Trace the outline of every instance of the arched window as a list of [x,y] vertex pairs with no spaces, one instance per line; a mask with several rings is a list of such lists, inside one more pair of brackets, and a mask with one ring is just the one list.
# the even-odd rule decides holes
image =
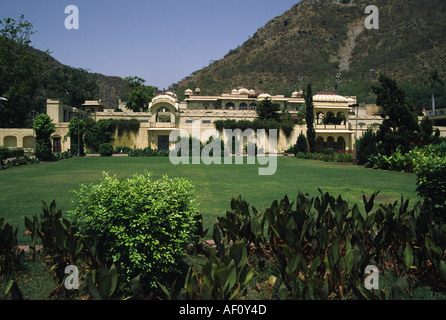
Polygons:
[[24,148],[33,148],[34,142],[34,137],[32,136],[27,136],[23,137],[22,143]]
[[346,118],[343,112],[338,112],[337,115],[337,124],[339,125],[344,124],[345,126],[346,122]]
[[320,136],[316,138],[316,144],[315,151],[320,153],[321,152],[323,151],[324,147],[324,138]]
[[256,103],[252,103],[249,105],[249,109],[252,110],[256,110],[257,108],[257,107]]
[[247,110],[248,109],[248,105],[247,104],[243,102],[243,103],[240,104],[239,107],[240,110]]
[[346,143],[344,138],[341,136],[340,135],[337,139],[336,147],[338,151],[339,150],[345,151],[346,147]]
[[4,141],[3,145],[10,148],[16,148],[17,146],[17,138],[14,136],[6,136],[5,138],[4,136]]
[[333,112],[327,112],[326,116],[324,120],[324,124],[329,125],[337,124],[336,123],[336,119]]
[[316,113],[316,124],[322,124],[325,117],[323,112],[320,111]]
[[330,148],[334,150],[335,150],[335,141],[333,137],[332,136],[328,136],[330,137],[327,137],[326,146],[326,148]]
[[235,106],[233,102],[230,102],[226,103],[225,109],[235,109]]

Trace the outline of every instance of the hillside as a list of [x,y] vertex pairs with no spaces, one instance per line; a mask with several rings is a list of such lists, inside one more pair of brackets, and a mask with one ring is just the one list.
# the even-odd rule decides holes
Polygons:
[[[386,1],[382,0],[363,1],[351,0],[303,0],[282,15],[271,20],[242,45],[232,50],[222,59],[170,86],[181,96],[186,88],[200,87],[204,94],[218,94],[242,86],[259,91],[264,91],[274,94],[289,94],[307,83],[312,82],[315,90],[335,90],[342,94],[357,95],[364,100],[371,100],[370,85],[372,81],[376,81],[380,73],[385,73],[399,81],[421,84],[432,70],[437,68],[442,78],[446,77],[446,0],[423,1],[409,0]],[[379,30],[369,30],[364,27],[364,21],[368,15],[364,13],[365,7],[372,4],[379,8]],[[341,72],[340,85],[338,89],[336,75]]]
[[[117,76],[109,76],[98,73],[93,73],[89,72],[90,76],[97,82],[99,89],[99,94],[97,97],[106,107],[110,108],[114,108],[118,107],[119,99],[123,99],[130,90],[128,86],[126,81],[122,78]],[[70,68],[72,67],[64,65],[57,60],[49,54],[48,59],[48,63],[51,68],[56,68],[64,66]],[[39,50],[34,48],[29,48],[38,54],[45,54]]]

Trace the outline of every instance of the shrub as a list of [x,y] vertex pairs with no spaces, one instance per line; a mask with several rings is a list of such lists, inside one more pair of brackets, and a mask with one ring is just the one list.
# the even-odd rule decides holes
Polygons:
[[376,134],[371,130],[367,130],[359,140],[358,138],[357,145],[357,160],[358,164],[366,164],[370,156],[378,154],[378,149],[377,145]]
[[446,210],[446,157],[439,157],[432,155],[427,157],[423,157],[418,160],[414,171],[415,171],[417,178],[417,191],[420,196],[426,199],[430,198],[437,211],[442,213],[442,219],[446,218],[444,214]]
[[100,145],[99,150],[100,155],[104,157],[105,156],[110,156],[112,155],[114,150],[113,146],[109,143],[104,143]]
[[144,149],[130,149],[129,153],[128,151],[128,156],[131,157],[162,157],[169,156],[169,150],[154,150],[150,148],[146,148]]
[[4,167],[5,162],[8,157],[8,148],[3,146],[1,146],[0,149],[0,164],[1,168],[5,168]]
[[[402,198],[400,203],[381,204],[374,211],[374,204],[377,192],[368,199],[363,195],[363,209],[356,204],[351,207],[340,195],[336,198],[320,190],[320,197],[311,198],[299,191],[296,201],[290,201],[286,195],[281,201],[275,200],[264,213],[259,212],[240,197],[231,201],[231,211],[227,212],[225,217],[219,217],[216,226],[221,230],[221,234],[214,229],[214,240],[217,245],[217,251],[222,254],[229,251],[218,247],[221,242],[228,244],[249,243],[249,254],[248,261],[255,261],[256,266],[268,266],[274,277],[268,278],[272,285],[268,290],[269,298],[290,299],[400,299],[410,284],[417,285],[412,279],[422,277],[437,288],[443,288],[446,281],[446,264],[444,258],[444,248],[446,241],[445,224],[433,222],[429,204],[418,202],[409,210],[409,201]],[[375,292],[364,289],[364,270],[371,261],[384,273],[391,270],[400,277],[390,288],[380,288]],[[204,278],[195,282],[204,285],[209,281]],[[276,290],[272,289],[273,284],[277,283]]]
[[306,137],[303,133],[300,133],[294,146],[294,154],[297,155],[297,153],[301,152],[304,153],[308,153],[308,143]]
[[182,261],[186,244],[191,240],[197,225],[199,216],[196,210],[193,185],[187,180],[182,178],[170,179],[166,176],[156,182],[152,179],[151,174],[147,172],[143,174],[135,174],[132,178],[120,180],[105,173],[99,184],[83,185],[75,192],[78,199],[78,207],[72,212],[73,224],[78,228],[80,236],[85,237],[92,243],[96,243],[99,258],[108,263],[120,262],[121,287],[128,287],[129,281],[136,276],[140,276],[143,289],[149,289],[157,287],[157,282],[164,283],[168,279],[181,273]]
[[133,149],[127,146],[119,146],[115,148],[114,153],[117,154],[123,153],[125,154],[129,154]]
[[317,160],[327,162],[334,162],[351,163],[353,160],[354,155],[352,154],[340,154],[334,153],[330,154],[320,153],[307,153],[299,152],[296,154],[296,158],[304,159]]
[[9,149],[8,152],[8,158],[17,158],[24,157],[24,149],[18,148],[20,149]]

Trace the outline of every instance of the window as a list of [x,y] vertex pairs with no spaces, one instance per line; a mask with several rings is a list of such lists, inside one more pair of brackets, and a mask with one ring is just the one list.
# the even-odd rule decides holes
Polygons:
[[185,123],[193,123],[193,120],[186,120]]
[[210,124],[213,123],[209,120],[203,120],[202,123],[205,124]]
[[242,103],[239,105],[239,109],[242,110],[247,110],[248,109],[248,105],[246,103]]
[[234,109],[235,107],[234,103],[230,102],[228,102],[225,107],[225,109]]

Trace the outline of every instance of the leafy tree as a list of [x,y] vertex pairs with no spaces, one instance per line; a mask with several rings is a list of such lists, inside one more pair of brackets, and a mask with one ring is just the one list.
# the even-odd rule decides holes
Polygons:
[[268,98],[265,98],[259,105],[257,108],[257,113],[258,119],[263,120],[273,119],[274,120],[279,121],[279,117],[280,105],[277,103],[272,103],[272,100]]
[[305,118],[307,126],[307,139],[308,143],[311,153],[314,153],[315,149],[316,141],[316,133],[314,127],[314,110],[313,99],[312,88],[311,84],[308,84],[306,90],[304,90],[303,94],[305,102],[306,107],[306,111]]
[[38,55],[32,50],[30,37],[35,32],[31,23],[25,20],[22,14],[18,21],[11,18],[6,18],[0,21],[2,28],[0,31],[0,92],[2,96],[8,99],[8,103],[4,103],[0,104],[0,127],[12,128],[15,127],[25,127],[26,123],[26,116],[34,109],[41,112],[43,105],[38,105],[39,101],[38,96],[42,87],[42,75],[48,67],[47,60],[48,54]]
[[148,111],[148,106],[152,99],[157,88],[150,86],[144,85],[145,81],[144,79],[137,77],[126,77],[125,79],[128,83],[131,90],[127,97],[127,102],[126,107],[131,110],[135,112]]
[[53,160],[51,140],[51,136],[55,131],[55,126],[51,119],[48,115],[44,114],[38,114],[34,120],[33,124],[33,128],[36,134],[36,157],[41,160],[46,161],[51,161]]
[[68,135],[70,136],[70,151],[72,155],[78,155],[83,156],[85,155],[84,146],[84,135],[86,128],[86,124],[83,120],[76,117],[71,120],[69,124],[69,131]]
[[377,134],[377,139],[379,142],[379,153],[389,155],[398,148],[404,153],[409,150],[410,142],[419,141],[419,126],[417,116],[413,109],[413,107],[406,102],[404,91],[398,87],[397,82],[384,75],[380,75],[378,85],[374,85],[372,88],[377,97],[376,104],[383,109],[381,116],[384,119],[379,127]]

